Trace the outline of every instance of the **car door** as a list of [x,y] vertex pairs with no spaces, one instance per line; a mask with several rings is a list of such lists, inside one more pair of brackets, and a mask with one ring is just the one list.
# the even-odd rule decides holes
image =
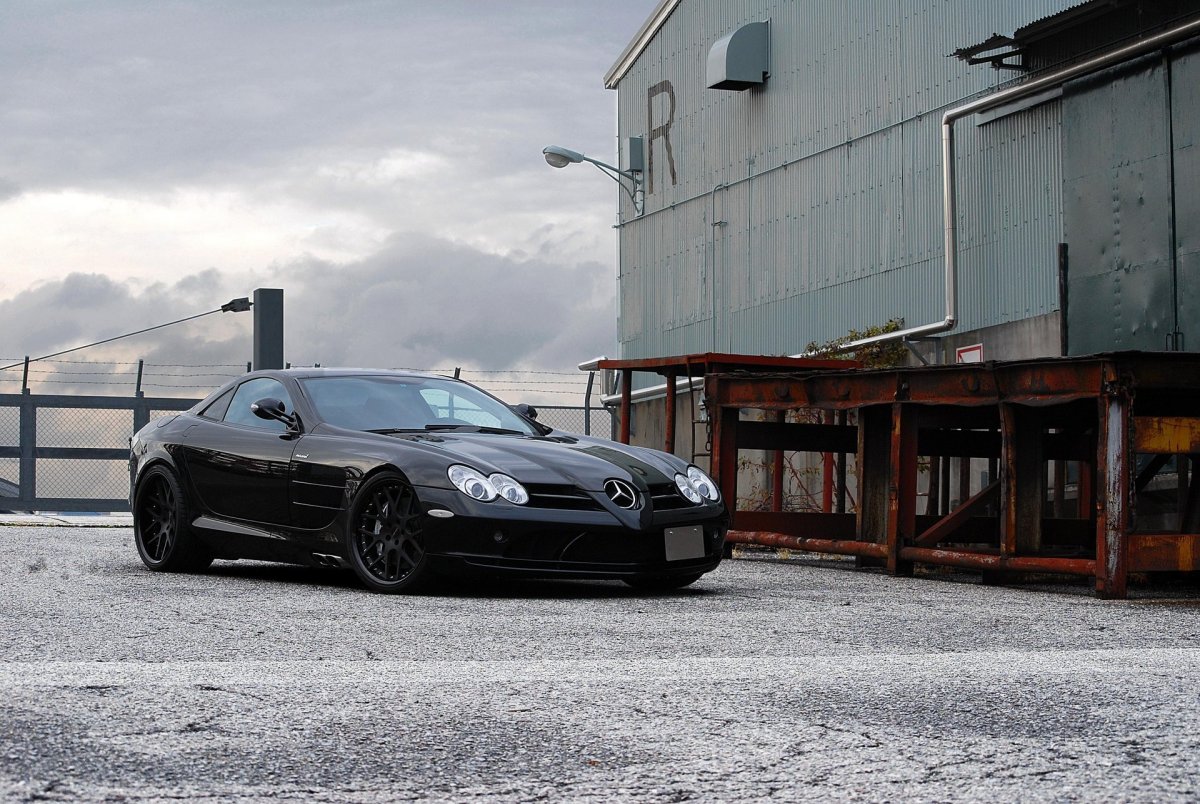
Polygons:
[[200,416],[184,435],[184,453],[192,483],[203,506],[219,518],[284,528],[290,524],[289,485],[292,457],[299,440],[281,421],[259,419],[249,408],[252,403],[267,396],[282,400],[289,412],[294,410],[291,398],[283,384],[272,378],[261,377],[248,380],[238,386],[220,420]]

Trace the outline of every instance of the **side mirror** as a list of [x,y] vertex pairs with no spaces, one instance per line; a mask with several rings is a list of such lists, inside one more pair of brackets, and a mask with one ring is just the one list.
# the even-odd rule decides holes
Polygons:
[[538,416],[538,412],[536,408],[528,404],[522,403],[514,406],[514,411],[519,415],[531,420],[536,420]]
[[279,399],[267,397],[253,402],[250,407],[256,417],[266,420],[273,420],[282,422],[289,426],[294,424],[295,418],[287,413],[285,404]]

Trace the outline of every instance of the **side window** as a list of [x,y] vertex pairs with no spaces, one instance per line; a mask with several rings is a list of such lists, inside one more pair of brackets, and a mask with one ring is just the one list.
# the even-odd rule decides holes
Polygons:
[[249,407],[252,403],[262,398],[271,397],[282,400],[289,413],[294,409],[290,396],[282,384],[276,380],[269,378],[257,378],[241,384],[233,395],[224,418],[225,422],[281,433],[286,431],[286,425],[280,421],[257,418]]
[[201,416],[219,421],[223,419],[233,397],[234,389],[229,389],[208,405],[200,414]]

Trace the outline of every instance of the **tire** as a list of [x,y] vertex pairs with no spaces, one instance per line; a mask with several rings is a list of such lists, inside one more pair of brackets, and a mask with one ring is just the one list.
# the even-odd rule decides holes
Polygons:
[[698,574],[674,576],[644,576],[624,579],[624,583],[637,590],[666,592],[686,587],[694,583],[701,578],[703,574]]
[[351,566],[362,583],[373,591],[388,593],[414,593],[428,588],[431,576],[423,529],[424,513],[414,489],[400,474],[385,471],[371,478],[360,488],[353,503],[346,538],[347,555]]
[[144,564],[151,570],[166,572],[200,572],[213,562],[213,555],[190,529],[190,508],[174,471],[163,465],[156,465],[147,470],[139,481],[134,498],[134,539],[139,554]]

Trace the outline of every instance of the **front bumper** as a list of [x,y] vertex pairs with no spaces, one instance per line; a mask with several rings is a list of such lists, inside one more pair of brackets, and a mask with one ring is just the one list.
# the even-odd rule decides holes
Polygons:
[[[455,491],[419,487],[418,494],[426,511],[437,510],[453,513],[449,518],[425,516],[426,549],[435,563],[450,568],[530,576],[611,579],[696,575],[716,569],[721,560],[729,518],[723,506],[705,505],[664,511],[564,510],[515,506],[504,502],[478,503]],[[664,530],[679,527],[697,527],[703,530],[703,556],[667,561]]]

